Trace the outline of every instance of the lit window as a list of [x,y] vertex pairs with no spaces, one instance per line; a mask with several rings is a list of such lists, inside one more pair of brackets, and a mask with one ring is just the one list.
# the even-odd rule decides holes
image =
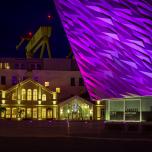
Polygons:
[[6,92],[4,91],[2,91],[2,98],[5,98],[6,96]]
[[26,100],[26,90],[24,89],[22,89],[21,95],[21,99],[24,100]]
[[12,118],[16,118],[17,116],[17,108],[12,108]]
[[3,67],[3,64],[1,62],[0,64],[0,69],[4,68]]
[[12,100],[17,100],[17,98],[16,93],[13,93],[12,96]]
[[57,99],[57,95],[56,92],[53,92],[53,99],[56,100]]
[[59,93],[60,93],[60,88],[56,88],[56,92]]
[[9,63],[5,63],[5,69],[10,69]]
[[2,100],[2,104],[5,104],[5,100]]
[[63,114],[63,109],[60,109],[60,114]]
[[42,101],[46,101],[46,94],[42,94]]
[[100,100],[97,100],[97,104],[99,105],[100,104]]
[[16,101],[19,103],[17,104],[21,104],[21,100]]
[[6,118],[10,118],[11,116],[11,109],[10,108],[6,108]]
[[49,87],[50,83],[49,85],[49,82],[45,82],[45,87]]
[[28,102],[30,100],[32,100],[32,91],[33,90],[29,89],[27,91],[27,98]]
[[26,114],[27,118],[31,118],[32,114],[32,110],[31,112],[32,109],[31,108],[27,108],[27,110]]
[[58,101],[53,101],[53,105],[55,105],[57,102]]
[[33,108],[33,118],[37,118],[37,108]]
[[42,108],[42,118],[45,119],[46,117],[46,108]]
[[33,100],[36,101],[37,101],[37,89],[34,89],[33,92]]
[[39,99],[38,104],[41,105],[41,101]]

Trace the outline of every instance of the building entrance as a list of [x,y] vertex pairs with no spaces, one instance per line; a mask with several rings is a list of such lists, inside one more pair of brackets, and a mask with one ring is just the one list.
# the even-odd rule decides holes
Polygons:
[[93,105],[88,102],[84,100],[81,100],[83,99],[78,97],[75,97],[71,98],[71,100],[66,101],[60,105],[60,119],[65,120],[65,119],[76,120],[88,120],[92,119],[93,115]]

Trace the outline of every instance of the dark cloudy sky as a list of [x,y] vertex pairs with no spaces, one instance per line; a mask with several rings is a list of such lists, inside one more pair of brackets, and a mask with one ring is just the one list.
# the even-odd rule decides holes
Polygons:
[[[0,6],[0,57],[25,57],[24,48],[26,44],[26,43],[21,47],[19,51],[16,51],[16,46],[19,42],[20,41],[20,37],[31,31],[33,34],[39,27],[40,26],[46,25],[50,25],[53,27],[53,31],[51,41],[50,39],[50,44],[53,50],[53,56],[56,57],[65,57],[67,54],[69,50],[69,44],[58,16],[53,3],[53,0],[2,0]],[[53,18],[50,22],[47,17],[49,13],[50,14],[54,17]]]

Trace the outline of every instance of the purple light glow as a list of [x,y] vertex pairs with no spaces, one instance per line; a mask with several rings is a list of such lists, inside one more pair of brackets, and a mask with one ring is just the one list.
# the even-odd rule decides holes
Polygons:
[[116,97],[121,97],[124,95],[134,94],[139,95],[152,95],[152,2],[147,0],[77,0],[54,0],[57,9],[74,54],[84,79],[87,88],[92,99],[96,99]]

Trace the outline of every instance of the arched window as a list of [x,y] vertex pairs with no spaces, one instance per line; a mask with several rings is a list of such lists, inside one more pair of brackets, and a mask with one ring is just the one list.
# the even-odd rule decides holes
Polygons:
[[12,96],[12,100],[17,100],[17,98],[15,97],[17,97],[15,92],[14,94],[13,92]]
[[28,102],[30,100],[32,100],[32,91],[33,90],[29,89],[27,91],[27,98]]
[[34,89],[33,92],[33,100],[36,101],[37,101],[37,89]]
[[46,101],[46,94],[42,94],[42,101]]
[[24,89],[22,89],[21,95],[21,99],[24,100],[26,100],[26,90]]
[[57,95],[56,92],[53,92],[53,100],[56,100],[57,99]]

